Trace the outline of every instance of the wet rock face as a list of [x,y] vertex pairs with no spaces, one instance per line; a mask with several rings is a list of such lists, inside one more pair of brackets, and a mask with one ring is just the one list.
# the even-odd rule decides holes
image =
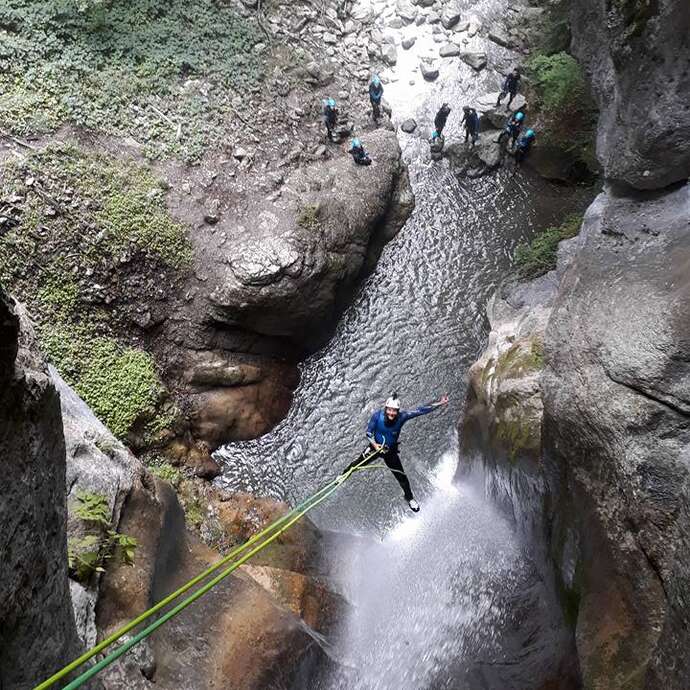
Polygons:
[[71,659],[78,651],[67,578],[65,484],[65,449],[58,396],[48,374],[45,362],[38,353],[30,324],[16,304],[0,290],[0,434],[2,453],[2,480],[0,484],[0,612],[0,686],[5,690],[23,690],[45,679]]
[[[99,675],[108,690],[159,688],[163,690],[214,688],[261,689],[281,679],[290,680],[311,657],[320,653],[304,624],[326,634],[342,602],[314,577],[319,571],[320,535],[312,524],[304,519],[250,561],[251,567],[237,572],[180,616]],[[133,567],[116,558],[107,561],[104,574],[94,574],[85,581],[70,581],[78,634],[90,647],[218,560],[221,554],[203,544],[186,529],[185,516],[175,491],[167,484],[151,476],[138,460],[96,419],[89,407],[52,371],[61,398],[67,453],[68,503],[72,505],[81,491],[105,497],[115,531],[137,540]],[[243,542],[288,510],[287,505],[246,495],[221,495],[203,482],[197,486],[211,497],[201,530],[205,540],[225,552]],[[83,527],[70,510],[68,536],[80,538]],[[252,379],[250,368],[243,371],[223,370],[222,375],[234,380],[236,376]],[[209,360],[199,370],[199,376],[221,375]],[[64,549],[59,555],[66,562]]]
[[690,114],[686,106],[690,99],[690,14],[686,0],[661,0],[651,3],[637,1],[614,3],[603,0],[577,0],[571,5],[572,49],[588,70],[601,113],[598,126],[597,153],[607,179],[624,182],[638,189],[649,189],[663,187],[690,176]]
[[690,608],[686,597],[690,589],[690,270],[690,195],[685,187],[666,193],[625,199],[604,192],[589,209],[583,228],[581,249],[572,268],[565,274],[546,334],[546,367],[542,379],[545,412],[544,453],[553,499],[553,551],[576,615],[577,642],[585,687],[628,688],[690,687]]

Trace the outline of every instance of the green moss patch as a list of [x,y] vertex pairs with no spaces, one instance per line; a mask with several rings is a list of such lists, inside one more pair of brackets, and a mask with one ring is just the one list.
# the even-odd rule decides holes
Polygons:
[[535,96],[534,109],[539,121],[539,137],[545,144],[555,146],[569,152],[580,164],[585,166],[590,170],[596,170],[595,141],[597,110],[591,95],[582,68],[574,57],[564,51],[552,54],[537,54],[527,62],[528,72],[534,87]]
[[511,378],[520,378],[530,373],[541,370],[544,364],[543,351],[543,344],[539,338],[533,338],[528,343],[520,342],[516,343],[498,357],[496,364],[494,375],[503,380]]
[[231,98],[237,93],[257,89],[261,71],[256,52],[252,50],[260,35],[256,26],[238,15],[229,4],[220,0],[127,0],[4,0],[0,14],[0,126],[18,134],[39,131],[52,131],[65,122],[95,130],[131,137],[145,144],[150,156],[173,155],[188,159],[198,158],[207,144],[220,141]]
[[556,268],[558,246],[561,241],[576,236],[579,232],[582,222],[582,216],[578,214],[572,214],[559,226],[548,228],[539,234],[529,243],[520,244],[516,249],[515,258],[515,263],[520,280],[530,280],[546,273]]
[[508,456],[511,462],[515,461],[521,453],[538,451],[540,447],[540,424],[526,414],[522,414],[514,407],[511,415],[502,415],[497,419],[495,432],[497,438],[508,452]]
[[318,206],[311,204],[303,205],[298,213],[297,222],[299,226],[307,230],[314,231],[318,230],[320,226],[319,215],[320,210]]
[[85,583],[97,572],[104,572],[106,563],[114,558],[126,565],[133,565],[138,540],[113,530],[111,522],[111,510],[105,495],[87,491],[79,491],[73,505],[69,506],[70,518],[79,520],[81,536],[71,536],[68,540],[68,567],[72,578]]
[[122,340],[128,329],[122,326],[131,308],[160,299],[155,290],[182,277],[191,263],[192,254],[185,227],[175,221],[166,210],[162,186],[151,172],[135,164],[67,147],[54,147],[28,156],[25,160],[5,166],[0,172],[0,205],[11,210],[12,223],[6,223],[0,232],[0,283],[25,304],[37,322],[40,341],[52,364],[118,438],[125,440],[135,424],[149,428],[151,438],[160,431],[164,420],[155,412],[166,396],[150,355]]
[[40,328],[41,341],[48,357],[68,383],[84,400],[116,437],[124,439],[135,424],[143,418],[155,418],[157,407],[164,396],[165,390],[157,374],[152,357],[144,351],[123,346],[111,338],[95,336],[87,327],[64,324],[44,325]]

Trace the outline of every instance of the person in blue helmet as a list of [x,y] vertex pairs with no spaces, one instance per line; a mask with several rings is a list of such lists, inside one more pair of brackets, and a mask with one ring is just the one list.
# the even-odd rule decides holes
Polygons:
[[367,166],[372,163],[371,159],[365,150],[361,142],[358,138],[354,138],[351,142],[349,152],[353,157],[354,161],[357,165],[363,165]]
[[520,164],[528,154],[533,144],[537,134],[532,129],[528,129],[518,140],[515,149],[515,158],[516,164]]
[[323,101],[323,119],[327,132],[327,137],[332,140],[333,131],[337,125],[338,119],[338,112],[336,102],[333,98],[329,97]]
[[525,116],[523,112],[519,110],[514,113],[508,120],[505,125],[503,132],[499,135],[498,142],[500,144],[508,137],[512,146],[514,147],[518,137],[520,135]]
[[501,101],[506,95],[510,95],[507,105],[509,108],[518,90],[521,77],[519,69],[515,67],[506,77],[502,86],[502,90],[498,97],[496,105],[497,107],[501,105]]
[[342,476],[353,467],[361,464],[369,456],[365,464],[381,457],[393,474],[403,491],[404,497],[412,511],[417,512],[420,508],[419,503],[415,500],[411,487],[400,460],[398,448],[399,436],[403,425],[411,419],[431,412],[448,404],[448,398],[445,394],[436,402],[420,406],[413,410],[401,410],[401,402],[396,392],[386,400],[384,408],[377,411],[372,415],[368,424],[366,434],[369,444],[369,448],[344,470]]
[[441,160],[445,143],[445,140],[442,134],[435,130],[432,133],[430,141],[430,151],[432,160]]
[[463,106],[463,117],[460,123],[464,126],[465,132],[465,144],[467,144],[470,137],[472,141],[472,146],[474,146],[479,138],[480,122],[479,117],[475,109],[468,106]]
[[369,85],[369,94],[372,110],[374,120],[379,120],[381,113],[381,105],[384,88],[378,75],[374,75]]

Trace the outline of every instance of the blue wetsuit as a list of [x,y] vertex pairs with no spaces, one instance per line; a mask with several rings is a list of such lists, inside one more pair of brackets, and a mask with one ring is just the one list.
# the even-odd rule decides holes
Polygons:
[[[392,423],[387,423],[384,409],[379,410],[372,415],[367,428],[367,437],[371,443],[384,444],[387,449],[372,456],[368,463],[378,458],[382,458],[391,471],[403,490],[405,499],[409,501],[414,497],[407,477],[402,466],[398,452],[398,441],[400,432],[405,422],[413,418],[432,412],[437,407],[432,405],[425,405],[409,411],[401,410]],[[359,465],[373,449],[372,444],[369,449],[363,453],[343,471],[346,472],[353,467]]]
[[411,411],[401,410],[392,424],[387,422],[384,409],[379,410],[373,414],[369,422],[366,435],[370,442],[382,443],[390,449],[397,450],[398,441],[399,435],[403,425],[410,419],[432,412],[435,407],[429,406],[421,406]]

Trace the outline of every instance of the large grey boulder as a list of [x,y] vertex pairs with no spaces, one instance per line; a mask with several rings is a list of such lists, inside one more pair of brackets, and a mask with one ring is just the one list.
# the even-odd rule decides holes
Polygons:
[[438,78],[439,74],[439,70],[435,63],[430,62],[422,60],[420,63],[420,70],[424,79],[427,81],[433,81]]
[[481,51],[462,51],[458,53],[461,60],[470,66],[476,71],[480,71],[486,67],[487,63],[487,56],[485,52]]
[[546,367],[542,377],[544,404],[544,453],[551,490],[553,555],[563,575],[566,596],[575,603],[576,636],[584,688],[690,688],[690,606],[690,335],[690,196],[688,186],[667,193],[617,197],[611,192],[600,194],[586,215],[576,259],[564,276],[545,336]]
[[394,44],[386,44],[381,47],[381,56],[384,62],[390,66],[394,66],[397,62],[397,50]]
[[413,23],[417,17],[418,11],[417,9],[410,0],[398,0],[396,4],[396,14],[407,23]]
[[0,686],[5,690],[23,690],[37,685],[78,655],[79,649],[68,587],[67,564],[65,481],[65,449],[58,394],[50,379],[45,361],[39,353],[32,327],[23,310],[0,289],[0,437],[2,441],[2,480],[0,484],[0,554],[3,560],[0,572]]
[[571,20],[574,52],[587,69],[600,110],[597,138],[597,153],[606,177],[642,189],[660,188],[690,177],[690,110],[686,107],[690,99],[690,45],[690,15],[687,0],[662,0],[657,3],[611,3],[604,0],[579,0],[572,5]]
[[452,3],[445,6],[441,14],[441,22],[445,29],[450,29],[457,25],[460,19],[461,15],[459,7]]
[[449,161],[454,172],[462,177],[466,176],[472,178],[484,176],[499,167],[502,161],[501,148],[497,142],[498,131],[493,131],[482,132],[478,143],[473,147],[462,142],[455,142],[445,146],[444,155]]
[[449,42],[442,45],[439,50],[440,57],[452,57],[460,55],[461,51],[460,45],[451,42]]
[[370,167],[355,166],[350,156],[342,154],[328,162],[319,163],[294,171],[284,183],[291,191],[291,203],[287,206],[268,204],[254,208],[236,228],[233,241],[217,247],[205,245],[200,248],[212,272],[209,311],[214,320],[229,326],[245,325],[255,332],[295,337],[302,341],[312,328],[334,318],[339,296],[355,285],[373,252],[380,251],[380,242],[389,240],[402,226],[414,203],[395,133],[385,130],[376,130],[361,138],[373,161]]
[[495,106],[500,92],[493,92],[480,97],[477,102],[477,110],[480,114],[480,119],[482,126],[489,126],[502,129],[513,112],[526,107],[527,103],[526,98],[521,94],[516,94],[509,109],[507,105],[508,98],[503,98],[501,106]]

